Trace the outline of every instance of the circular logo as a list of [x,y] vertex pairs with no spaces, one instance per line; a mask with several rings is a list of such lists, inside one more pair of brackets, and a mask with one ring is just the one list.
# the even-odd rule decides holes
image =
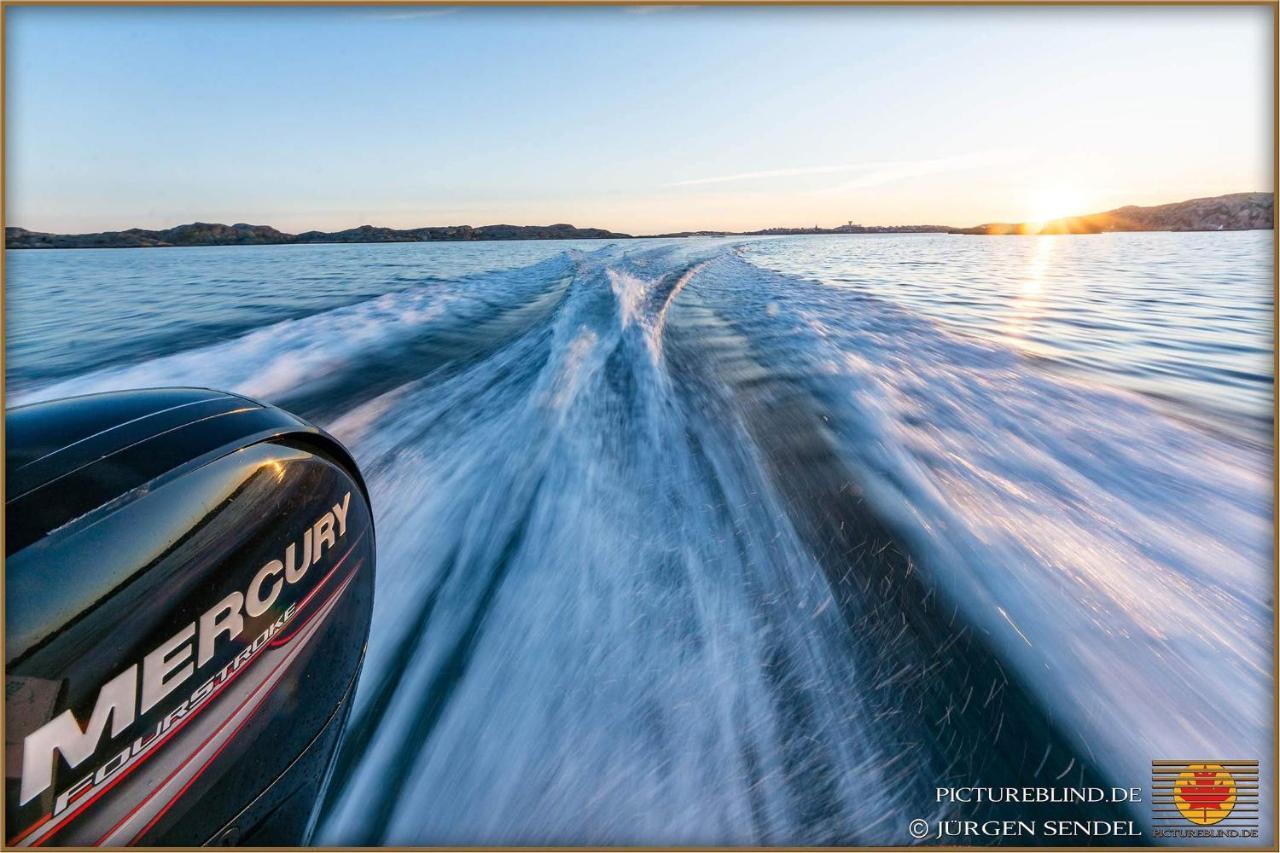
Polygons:
[[1212,763],[1193,763],[1180,773],[1173,785],[1174,801],[1179,811],[1188,821],[1205,826],[1218,823],[1230,814],[1236,803],[1236,784],[1234,778],[1221,765]]

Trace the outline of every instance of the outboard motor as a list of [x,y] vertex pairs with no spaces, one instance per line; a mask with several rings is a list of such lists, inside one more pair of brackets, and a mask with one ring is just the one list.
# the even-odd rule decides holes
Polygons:
[[374,531],[366,488],[351,457],[333,437],[288,413],[230,394],[200,389],[167,389],[92,395],[16,408],[6,413],[6,841],[10,846],[305,844],[348,715],[370,627],[375,557]]

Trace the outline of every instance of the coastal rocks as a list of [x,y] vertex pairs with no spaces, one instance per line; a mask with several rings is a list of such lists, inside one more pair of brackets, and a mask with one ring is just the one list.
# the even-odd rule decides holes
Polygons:
[[123,231],[73,235],[50,234],[13,227],[5,228],[6,249],[70,248],[119,248],[317,243],[357,243],[543,239],[624,239],[631,235],[593,228],[577,228],[568,224],[540,226],[493,225],[477,227],[467,226],[447,226],[410,229],[394,229],[367,225],[335,232],[311,231],[296,235],[288,234],[271,227],[239,223],[235,225],[192,223],[162,230],[131,229]]
[[1122,231],[1199,231],[1272,229],[1274,197],[1271,192],[1232,194],[1156,206],[1127,206],[1101,213],[1065,218],[1043,223],[989,223],[971,228],[953,229],[951,233],[988,235],[1100,233]]

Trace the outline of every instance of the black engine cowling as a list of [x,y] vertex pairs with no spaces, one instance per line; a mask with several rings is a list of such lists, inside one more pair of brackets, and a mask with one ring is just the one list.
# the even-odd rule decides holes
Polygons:
[[333,437],[289,414],[238,396],[200,389],[168,389],[93,395],[17,408],[6,413],[6,841],[11,845],[302,844],[337,749],[364,654],[372,609],[375,543],[368,495],[354,461]]

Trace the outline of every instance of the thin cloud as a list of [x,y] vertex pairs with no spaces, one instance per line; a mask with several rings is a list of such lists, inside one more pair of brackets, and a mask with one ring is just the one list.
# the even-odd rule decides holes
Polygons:
[[849,181],[831,188],[831,192],[876,187],[912,178],[1004,164],[1024,158],[1025,152],[1014,149],[997,149],[949,157],[883,164]]
[[750,180],[846,172],[872,168],[886,164],[863,163],[810,167],[777,169],[740,173],[730,175],[683,180],[667,184],[672,187],[715,184]]
[[773,169],[678,181],[665,185],[671,187],[694,186],[828,174],[861,173],[850,181],[843,182],[830,189],[841,190],[873,187],[908,178],[998,164],[1023,159],[1024,152],[1014,149],[995,149],[961,155],[939,158],[904,161],[876,161],[808,167]]

